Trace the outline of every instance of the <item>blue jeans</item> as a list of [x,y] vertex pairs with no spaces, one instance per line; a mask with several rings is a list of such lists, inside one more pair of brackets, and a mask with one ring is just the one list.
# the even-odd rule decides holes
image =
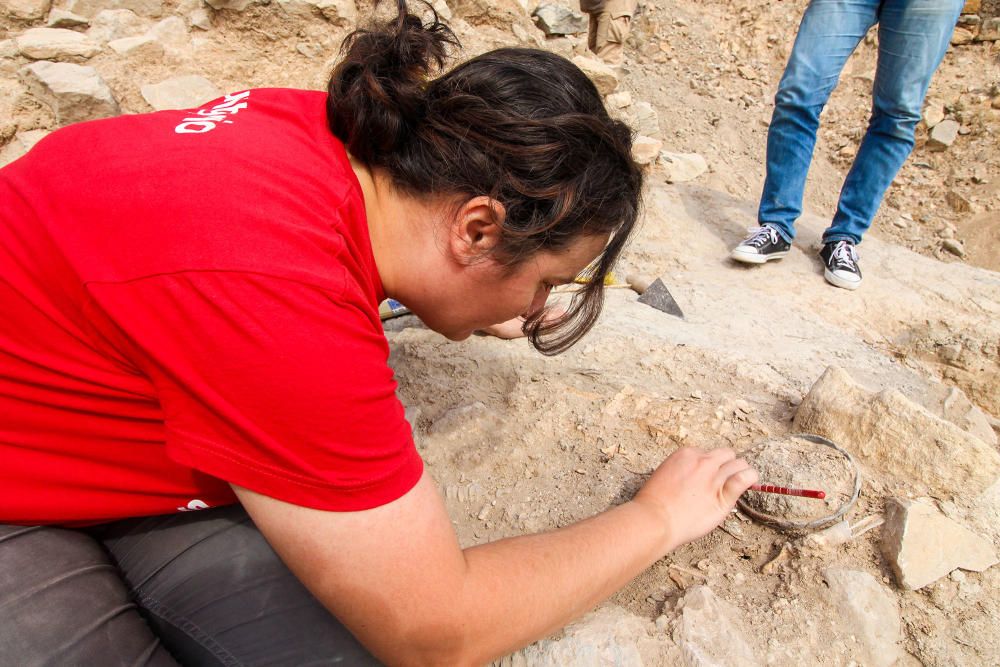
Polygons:
[[794,236],[794,223],[801,213],[804,184],[815,146],[819,117],[849,56],[873,24],[879,23],[879,47],[870,122],[853,164],[845,180],[832,224],[823,235],[824,243],[846,239],[858,244],[880,206],[884,193],[914,146],[914,132],[931,78],[943,58],[964,0],[812,0],[803,16],[792,53],[779,86],[767,139],[766,177],[758,213],[758,223],[772,225],[790,243]]

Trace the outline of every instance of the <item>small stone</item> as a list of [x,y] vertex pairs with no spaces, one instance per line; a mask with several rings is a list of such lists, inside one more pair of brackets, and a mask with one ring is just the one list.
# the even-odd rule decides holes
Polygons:
[[242,12],[253,3],[253,0],[205,0],[206,4],[216,10],[229,10],[237,12]]
[[155,37],[151,35],[145,35],[141,36],[122,38],[108,42],[108,47],[120,55],[143,55],[154,59],[162,57],[164,53],[163,47]]
[[329,22],[344,25],[355,21],[357,17],[357,9],[353,0],[275,0],[278,7],[287,15],[304,20],[310,20],[320,15]]
[[965,256],[965,251],[963,245],[958,241],[954,239],[944,239],[942,242],[942,247],[952,254],[960,258]]
[[34,21],[43,18],[49,10],[51,5],[51,0],[0,0],[0,12],[16,19],[28,21]]
[[659,157],[659,162],[664,168],[667,174],[666,179],[668,183],[679,183],[693,180],[708,170],[708,165],[701,155],[694,153],[675,153],[662,150]]
[[965,197],[953,190],[949,190],[945,196],[945,200],[954,211],[960,213],[969,212],[971,208],[970,202]]
[[48,15],[46,26],[53,28],[71,28],[89,25],[90,19],[59,8],[53,8]]
[[561,5],[546,3],[541,3],[532,15],[538,27],[548,36],[570,35],[588,32],[588,18]]
[[63,0],[60,4],[66,10],[76,14],[90,18],[94,17],[102,11],[123,9],[131,11],[137,15],[149,18],[157,18],[163,15],[163,0]]
[[661,133],[656,110],[649,103],[640,101],[631,106],[629,116],[632,126],[639,135],[643,135],[654,138],[661,138]]
[[141,86],[140,91],[144,99],[157,111],[171,109],[188,109],[197,107],[221,95],[219,89],[210,81],[204,77],[197,75],[186,75],[172,78],[156,84],[149,84]]
[[979,14],[981,7],[981,0],[966,0],[962,9],[961,12],[962,15],[974,14]]
[[951,45],[963,45],[971,43],[975,38],[976,34],[964,27],[955,27],[951,40]]
[[916,591],[959,568],[980,572],[1000,562],[991,543],[928,506],[911,500],[892,498],[886,503],[886,520],[882,535],[882,550],[889,561],[898,582],[905,589]]
[[189,21],[192,27],[205,31],[212,29],[211,15],[205,7],[198,7],[191,12],[188,16]]
[[610,94],[606,96],[605,100],[606,106],[616,109],[628,108],[633,102],[632,96],[630,92],[626,90]]
[[299,42],[296,46],[296,51],[308,58],[313,59],[318,57],[324,52],[321,48],[313,44],[305,42]]
[[902,217],[897,217],[892,221],[895,226],[901,229],[906,229],[909,225],[909,221]]
[[655,162],[663,146],[663,142],[657,139],[645,136],[638,136],[633,142],[632,151],[635,162],[641,165],[647,165]]
[[87,38],[84,34],[67,29],[47,28],[43,27],[28,29],[16,38],[16,43],[21,54],[28,58],[39,60],[68,61],[80,61],[88,59],[101,51],[100,45]]
[[46,136],[49,132],[45,130],[30,130],[28,131],[18,132],[10,142],[0,150],[0,167],[4,166],[10,163],[24,155],[39,141]]
[[960,125],[954,120],[950,119],[946,119],[937,124],[931,129],[927,145],[928,149],[932,151],[944,151],[953,144],[956,139]]
[[847,144],[839,149],[838,154],[840,157],[847,158],[852,158],[856,155],[857,151],[857,147],[852,144]]
[[923,112],[923,119],[927,127],[931,128],[943,121],[945,117],[945,109],[943,103],[937,100],[928,100]]
[[585,56],[575,56],[572,60],[573,64],[582,70],[592,81],[595,85],[599,94],[604,95],[612,94],[617,86],[619,81],[618,76],[614,70],[609,65],[598,59]]
[[47,61],[39,61],[22,68],[22,77],[32,94],[53,110],[60,125],[65,125],[76,122],[114,116],[119,113],[119,106],[110,89],[94,68],[70,63],[59,63]]
[[131,11],[126,9],[117,9],[115,10],[105,10],[100,12],[90,20],[90,27],[86,34],[93,40],[99,42],[105,42],[120,38],[136,36],[146,33],[149,27],[149,21],[141,18]]
[[527,31],[519,23],[514,23],[511,27],[512,32],[519,43],[526,43],[530,41],[530,37]]
[[185,49],[189,44],[189,32],[188,27],[185,21],[179,17],[175,16],[171,16],[160,21],[153,25],[149,32],[153,35],[166,47],[171,47],[177,49]]
[[980,31],[977,37],[977,41],[996,41],[1000,40],[1000,17],[994,17],[984,20],[982,24],[981,23]]

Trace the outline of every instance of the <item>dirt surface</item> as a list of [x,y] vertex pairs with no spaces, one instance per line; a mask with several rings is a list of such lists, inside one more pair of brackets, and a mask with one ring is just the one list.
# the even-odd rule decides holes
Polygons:
[[[874,32],[858,47],[824,115],[796,246],[782,262],[759,267],[736,266],[726,255],[753,224],[772,98],[806,1],[681,2],[645,4],[637,17],[619,87],[656,109],[664,149],[704,155],[710,170],[692,183],[668,185],[659,167],[651,167],[643,226],[616,273],[661,276],[686,315],[677,319],[638,303],[628,289],[609,289],[605,315],[590,337],[560,358],[541,358],[524,342],[479,337],[452,344],[405,317],[386,327],[402,397],[422,455],[439,483],[463,546],[566,525],[628,499],[660,461],[679,446],[750,448],[789,435],[797,404],[826,367],[835,363],[871,389],[895,388],[922,405],[956,386],[987,415],[1000,416],[1000,220],[1000,109],[991,108],[1000,91],[1000,42],[973,43],[950,49],[929,93],[963,129],[948,151],[931,152],[922,125],[916,150],[897,178],[861,250],[866,284],[854,294],[825,285],[815,251],[864,128],[876,55]],[[1000,665],[1000,568],[954,574],[918,591],[900,591],[878,547],[878,529],[837,548],[800,551],[771,563],[791,537],[736,513],[721,528],[661,560],[608,601],[644,620],[671,617],[686,590],[703,583],[739,610],[748,642],[761,664],[872,665],[832,604],[823,572],[831,564],[866,572],[890,592],[902,618],[901,665]],[[182,74],[204,75],[224,92],[264,86],[322,87],[350,22],[290,16],[273,3],[210,11],[208,29],[190,28],[161,54],[120,56],[106,48],[87,62],[101,73],[127,114],[151,111],[140,86]],[[585,52],[584,36],[545,38],[515,0],[467,0],[449,7],[467,56],[502,45],[537,45],[569,56]],[[28,62],[7,43],[0,56],[0,147],[24,131],[56,129],[54,114],[29,93],[17,73]],[[772,484],[828,484],[832,503],[843,495],[844,470],[787,452],[762,463]],[[997,543],[1000,538],[1000,492],[926,500]],[[851,521],[880,512],[888,492],[880,479],[867,474]],[[164,16],[188,17],[199,2],[167,0],[160,18],[129,17],[124,35],[141,34]],[[21,21],[0,17],[0,42],[44,21]],[[775,512],[817,511],[794,502],[768,501]],[[963,243],[964,259],[943,248],[947,238]]]

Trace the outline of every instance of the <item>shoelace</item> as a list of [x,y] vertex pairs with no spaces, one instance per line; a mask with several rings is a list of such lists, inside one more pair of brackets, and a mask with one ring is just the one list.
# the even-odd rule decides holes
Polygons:
[[856,249],[853,244],[846,240],[842,240],[836,244],[832,253],[832,257],[835,263],[839,267],[841,266],[852,271],[856,271],[856,264],[859,258]]
[[743,245],[748,245],[757,248],[759,248],[769,241],[772,245],[777,243],[778,237],[777,231],[772,227],[764,225],[756,228],[748,228],[747,231],[753,234],[743,242]]

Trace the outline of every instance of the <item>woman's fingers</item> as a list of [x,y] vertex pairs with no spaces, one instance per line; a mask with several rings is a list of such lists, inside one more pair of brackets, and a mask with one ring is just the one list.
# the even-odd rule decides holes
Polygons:
[[745,467],[739,468],[735,468],[732,473],[727,476],[722,486],[722,494],[723,498],[728,505],[734,505],[739,497],[753,484],[757,482],[759,478],[757,472],[747,464],[741,460],[737,460],[732,463],[743,462]]
[[735,452],[732,448],[722,447],[715,449],[709,451],[706,456],[711,460],[719,462],[720,464],[725,462],[734,460],[737,457]]

